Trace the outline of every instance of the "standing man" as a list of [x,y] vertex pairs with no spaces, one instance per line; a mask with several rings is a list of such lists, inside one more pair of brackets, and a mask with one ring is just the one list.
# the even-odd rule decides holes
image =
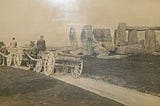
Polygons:
[[11,42],[10,43],[10,47],[13,48],[17,48],[17,42],[15,38],[16,37],[13,37]]
[[[6,55],[8,55],[8,50],[7,52],[6,46],[3,41],[0,41],[0,52]],[[0,56],[0,65],[6,65],[6,57],[5,57],[1,55]]]
[[44,38],[44,36],[40,36],[40,40],[37,41],[37,47],[39,52],[47,50],[46,49],[46,44]]

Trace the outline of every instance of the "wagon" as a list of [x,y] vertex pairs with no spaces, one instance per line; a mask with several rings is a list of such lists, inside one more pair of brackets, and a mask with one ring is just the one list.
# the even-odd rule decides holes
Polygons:
[[26,49],[30,49],[28,48],[6,48],[6,49],[8,53],[7,54],[0,52],[0,55],[6,58],[6,62],[7,66],[11,66],[12,64],[16,67],[22,66],[21,65],[23,58],[24,54],[25,56],[24,51]]
[[31,51],[31,48],[27,47],[23,47],[21,48],[5,48],[7,49],[9,53],[7,54],[3,54],[5,53],[0,52],[0,55],[6,58],[6,62],[7,66],[9,66],[13,65],[18,68],[18,67],[22,65],[22,63],[25,63],[26,66],[29,67],[28,62],[29,60],[34,61],[35,65],[34,64],[33,70],[38,73],[42,72],[46,75],[48,76],[55,73],[56,72],[60,71],[61,72],[66,72],[71,73],[71,74],[74,78],[78,78],[81,74],[83,69],[83,56],[79,55],[75,55],[67,53],[65,53],[57,51],[47,51],[41,52],[38,54],[38,58],[32,57],[32,55],[28,52]]
[[28,53],[27,56],[34,61],[36,61],[36,65],[35,66],[34,71],[38,72],[36,73],[44,72],[44,74],[48,76],[55,73],[59,71],[60,72],[64,72],[71,73],[71,74],[74,78],[78,78],[81,74],[83,69],[83,56],[79,55],[76,55],[64,53],[60,53],[56,51],[52,52],[54,51],[46,51],[39,54],[40,59],[39,57],[38,59],[32,58]]

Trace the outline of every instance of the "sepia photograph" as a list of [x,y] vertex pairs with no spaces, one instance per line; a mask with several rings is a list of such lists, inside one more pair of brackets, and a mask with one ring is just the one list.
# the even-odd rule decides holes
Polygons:
[[0,0],[0,106],[160,106],[160,11],[160,0]]

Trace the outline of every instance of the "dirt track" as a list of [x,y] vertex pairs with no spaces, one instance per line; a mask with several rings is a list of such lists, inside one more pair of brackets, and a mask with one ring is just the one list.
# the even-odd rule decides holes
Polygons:
[[60,75],[58,74],[50,76],[59,80],[66,82],[66,83],[74,85],[81,88],[89,91],[99,95],[103,97],[109,98],[118,102],[126,105],[127,106],[160,106],[160,97],[155,96],[148,94],[136,91],[137,90],[130,89],[123,87],[122,87],[112,84],[105,82],[101,81],[103,80],[98,80],[87,78],[83,78],[83,77],[76,79],[75,80],[72,76],[66,75]]
[[84,60],[84,65],[83,76],[101,80],[109,82],[113,84],[121,86],[130,88],[135,89],[142,92],[147,93],[158,96],[160,96],[160,56],[157,56],[140,54],[139,55],[135,55],[125,58],[121,59],[117,59],[111,60],[113,59],[106,60],[98,59],[94,57],[85,57]]
[[119,106],[123,105],[114,101],[101,97],[97,95],[81,89],[76,87],[57,80],[47,77],[43,75],[28,71],[6,67],[0,67],[0,106]]

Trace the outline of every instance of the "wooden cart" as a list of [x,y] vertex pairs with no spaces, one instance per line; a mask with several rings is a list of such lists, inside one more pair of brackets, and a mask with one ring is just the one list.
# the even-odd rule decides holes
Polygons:
[[48,76],[57,72],[58,71],[62,72],[66,72],[71,73],[71,74],[74,78],[78,78],[81,74],[83,70],[83,56],[79,55],[68,54],[64,53],[60,53],[55,51],[56,52],[50,51],[46,51],[39,54],[40,59],[36,59],[32,57],[28,54],[27,55],[28,57],[34,61],[36,61],[36,65],[34,69],[37,73],[44,72],[44,74]]
[[[32,50],[30,48],[25,47],[27,48],[22,47],[24,48],[7,48],[7,49],[9,52],[9,54],[5,55],[5,54],[0,52],[0,56],[1,55],[7,58],[7,66],[9,66],[13,65],[18,68],[20,66],[21,66],[23,61],[27,63],[29,61],[26,58],[26,57],[31,60],[35,62],[36,63],[33,68],[34,68],[34,71],[38,72],[36,73],[44,72],[47,76],[52,74],[58,71],[63,72],[67,72],[71,73],[71,74],[74,78],[78,78],[81,74],[83,69],[83,59],[81,55],[76,55],[64,53],[56,51],[48,51],[42,52],[38,54],[38,58],[32,57],[30,53],[28,51]],[[27,64],[26,66],[28,66]]]

